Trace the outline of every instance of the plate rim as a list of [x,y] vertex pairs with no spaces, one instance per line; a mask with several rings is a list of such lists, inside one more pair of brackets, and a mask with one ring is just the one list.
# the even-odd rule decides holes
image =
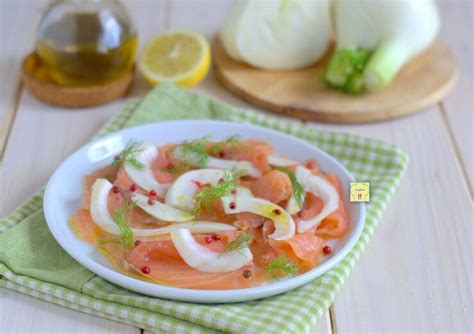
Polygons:
[[[202,123],[225,124],[229,126],[246,127],[254,128],[255,130],[267,132],[293,140],[316,151],[326,159],[330,160],[347,175],[350,181],[354,183],[354,177],[343,164],[323,150],[295,136],[269,128],[252,124],[217,120],[174,120],[152,123],[124,128],[101,137],[87,143],[76,150],[63,160],[50,177],[46,186],[43,201],[44,215],[49,229],[55,239],[63,249],[75,260],[98,276],[124,288],[149,296],[179,301],[203,303],[207,304],[222,303],[230,303],[254,300],[287,292],[312,281],[330,270],[342,260],[354,247],[361,235],[366,222],[366,204],[358,203],[360,212],[358,221],[352,235],[336,254],[322,264],[300,275],[283,280],[256,287],[240,289],[214,290],[204,290],[180,288],[143,281],[120,272],[119,269],[113,270],[102,265],[86,256],[81,256],[75,252],[73,245],[66,244],[59,234],[59,227],[55,226],[52,216],[50,203],[54,198],[53,186],[61,171],[68,162],[72,160],[84,150],[86,150],[100,142],[113,137],[121,136],[130,131],[136,131],[145,128],[152,128],[158,126],[169,126],[187,123],[191,124]],[[149,288],[157,292],[150,292]]]

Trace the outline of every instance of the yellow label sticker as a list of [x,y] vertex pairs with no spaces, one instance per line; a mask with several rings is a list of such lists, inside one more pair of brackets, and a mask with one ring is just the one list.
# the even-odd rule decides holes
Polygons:
[[351,182],[350,185],[350,201],[353,202],[369,202],[370,200],[370,183],[366,182]]

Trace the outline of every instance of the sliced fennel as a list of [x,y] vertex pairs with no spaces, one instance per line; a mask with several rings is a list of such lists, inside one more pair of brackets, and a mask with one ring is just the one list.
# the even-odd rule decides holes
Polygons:
[[263,216],[272,220],[275,225],[275,232],[269,236],[276,240],[282,240],[290,238],[295,235],[295,224],[291,216],[281,207],[269,201],[259,198],[244,196],[240,196],[230,196],[222,197],[221,199],[225,214],[232,214],[244,212],[251,212]]
[[163,227],[152,229],[132,229],[136,236],[149,237],[161,235],[168,234],[179,229],[186,229],[190,231],[190,233],[196,234],[211,233],[233,231],[237,229],[229,224],[207,221],[188,221],[190,222],[174,223]]
[[294,69],[305,67],[314,63],[322,57],[328,47],[331,31],[329,0],[236,0],[231,7],[220,34],[221,41],[228,54],[236,60],[244,61],[254,66],[265,69],[278,70]]
[[337,50],[328,63],[325,73],[325,79],[331,86],[339,88],[348,92],[374,91],[382,89],[389,84],[405,64],[427,48],[434,40],[438,32],[440,23],[437,7],[433,0],[399,0],[395,1],[379,0],[334,0],[334,15],[336,31]]
[[253,258],[252,254],[249,248],[247,247],[220,254],[221,253],[214,252],[199,244],[192,236],[188,229],[180,228],[170,233],[173,244],[182,258],[190,267],[203,272],[228,272],[236,270],[248,264]]
[[[311,228],[318,225],[324,218],[336,210],[339,205],[339,195],[335,187],[323,177],[311,174],[311,171],[301,166],[297,166],[295,173],[297,178],[304,188],[306,192],[310,192],[316,196],[321,198],[324,204],[319,214],[312,218],[307,220],[302,220],[297,223],[297,232],[302,233]],[[288,205],[290,212],[295,212],[294,201],[291,197]]]
[[207,161],[206,167],[211,168],[227,170],[240,170],[245,171],[246,175],[254,177],[259,177],[263,174],[258,168],[254,167],[252,163],[248,161],[243,161],[219,159],[213,157],[209,157]]
[[114,234],[120,234],[121,232],[118,226],[110,214],[108,207],[108,196],[113,186],[108,180],[99,178],[95,182],[92,187],[90,207],[91,216],[94,222],[103,230],[109,233]]
[[235,194],[232,196],[239,197],[255,197],[250,190],[244,187],[238,186],[237,186],[235,190]]
[[286,167],[294,166],[298,165],[298,162],[293,160],[288,159],[281,157],[273,155],[269,155],[268,158],[268,163],[273,166]]
[[[307,169],[303,167],[299,166],[297,166],[294,173],[296,179],[299,184],[303,186],[304,191],[306,191],[305,186],[306,185],[308,180],[311,176],[311,172]],[[294,192],[292,192],[292,194],[287,204],[286,209],[289,214],[292,215],[300,211],[303,203],[297,199]],[[304,200],[304,194],[303,196],[303,202]]]
[[158,153],[157,149],[154,145],[150,144],[142,144],[141,150],[134,155],[135,160],[142,164],[145,167],[142,169],[137,169],[134,165],[129,163],[126,160],[124,163],[124,167],[128,175],[137,185],[146,190],[149,191],[153,189],[157,191],[157,193],[160,197],[164,197],[165,193],[169,186],[169,184],[162,184],[157,181],[154,176],[153,171],[151,166],[153,161],[157,158]]
[[200,188],[200,184],[209,184],[214,187],[224,176],[224,171],[217,169],[200,169],[198,170],[193,170],[183,174],[174,181],[169,188],[165,198],[165,203],[180,209],[189,209],[193,207],[195,203],[193,197]]
[[193,218],[186,212],[178,209],[166,204],[156,201],[155,200],[151,206],[148,202],[148,197],[140,194],[134,193],[132,196],[132,200],[141,208],[147,213],[152,216],[163,221],[168,222],[183,222],[191,220]]
[[[110,215],[108,207],[108,195],[113,186],[107,179],[97,179],[92,188],[92,192],[90,210],[93,221],[103,230],[111,234],[120,235],[121,231],[111,215]],[[139,229],[133,228],[132,231],[135,236],[145,237],[166,234],[180,228],[185,228],[189,230],[193,233],[210,233],[224,231],[231,231],[236,229],[236,228],[228,224],[206,221],[188,221],[190,222],[177,223],[171,224],[167,226],[153,229]]]

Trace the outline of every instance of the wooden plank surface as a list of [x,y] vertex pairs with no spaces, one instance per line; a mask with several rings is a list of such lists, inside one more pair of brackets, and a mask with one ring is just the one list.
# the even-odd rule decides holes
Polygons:
[[455,145],[453,148],[460,157],[462,162],[463,172],[468,180],[472,191],[474,183],[474,107],[474,58],[472,38],[472,34],[474,31],[474,1],[470,0],[442,0],[440,3],[442,19],[442,24],[441,35],[448,43],[456,54],[460,69],[461,69],[456,88],[442,103],[441,110],[445,115],[447,119],[447,128],[448,134],[454,139]]
[[[0,200],[0,216],[3,217],[45,184],[52,172],[62,160],[85,142],[112,116],[121,109],[123,101],[119,101],[100,107],[73,111],[49,106],[37,100],[28,92],[22,91],[19,97],[19,104],[14,125],[12,126],[4,163],[0,168],[0,184],[17,189],[8,198]],[[41,331],[51,333],[78,332],[140,333],[140,329],[116,322],[77,312],[13,292],[1,289],[0,308],[0,333]],[[25,15],[35,23],[40,12],[36,8],[33,12],[28,9],[35,1],[12,1],[2,2],[2,19],[5,11],[17,14],[11,18],[22,24],[30,20],[17,20]],[[140,16],[150,17],[149,23],[158,16],[145,15],[151,12],[157,15],[162,14],[162,3],[146,2],[146,8],[136,1],[128,3],[137,11],[132,14],[138,16],[136,22],[142,22]],[[21,58],[29,49],[23,45],[30,45],[32,36],[27,36],[25,43],[16,45],[17,51],[13,58]],[[10,75],[15,78],[19,72],[15,70]],[[9,28],[8,31],[21,31],[21,28],[15,29]],[[6,67],[2,53],[2,68]],[[53,137],[62,139],[52,141]],[[138,91],[137,85],[132,89]],[[138,28],[144,30],[143,26]]]
[[[317,324],[315,328],[313,329],[312,333],[317,334],[334,334],[337,332],[332,331],[331,327],[329,311]],[[164,334],[166,333],[159,332],[153,333],[149,331],[145,330],[143,334]]]
[[[463,178],[460,161],[452,148],[459,148],[459,152],[468,152],[468,148],[453,146],[446,130],[457,131],[447,106],[448,124],[444,122],[442,115],[433,109],[414,116],[383,123],[353,126],[341,126],[314,124],[317,128],[349,132],[380,139],[399,145],[410,154],[411,161],[403,182],[371,243],[335,301],[334,307],[336,324],[339,332],[426,331],[472,331],[472,208],[469,193]],[[120,109],[121,101],[98,108],[74,111],[63,110],[45,105],[33,98],[27,91],[21,95],[16,121],[11,131],[9,143],[0,172],[0,189],[9,189],[9,196],[0,200],[0,216],[5,215],[45,183],[53,170],[67,155],[80,146],[111,116]],[[137,332],[137,329],[65,309],[6,290],[0,290],[0,332],[22,331],[65,332]],[[134,1],[126,2],[132,11],[139,30],[141,43],[167,27],[195,29],[211,36],[224,18],[223,12],[229,2],[187,1]],[[248,105],[224,90],[211,73],[196,90],[239,106]],[[136,96],[142,95],[150,88],[139,78],[131,93]],[[331,328],[322,320],[315,331],[329,332]],[[459,92],[455,89],[455,93],[469,105],[469,99],[465,97],[466,90]],[[470,121],[464,112],[459,120]]]
[[[0,74],[2,79],[0,81],[0,164],[2,159],[5,145],[6,146],[11,126],[14,121],[20,88],[20,83],[18,73],[22,57],[24,57],[26,50],[31,49],[32,45],[32,39],[40,10],[44,5],[45,1],[41,0],[37,1],[29,0],[20,1],[10,0],[2,0],[0,3],[0,38],[2,45],[0,55]],[[27,17],[32,18],[29,20],[22,20],[21,17]]]
[[[95,109],[70,111],[48,106],[38,101],[27,92],[23,92],[14,127],[12,129],[10,138],[3,165],[0,170],[0,185],[13,190],[8,196],[2,197],[0,204],[0,216],[3,217],[44,185],[54,169],[66,156],[81,145],[98,130],[100,126],[120,108],[120,102]],[[0,299],[0,333],[8,333],[14,331],[32,332],[39,329],[44,332],[120,332],[139,333],[139,329],[116,322],[105,320],[61,307],[12,292],[6,292],[1,289],[3,295]]]
[[48,303],[26,295],[5,289],[0,289],[0,333],[29,333],[36,332],[57,334],[70,332],[83,333],[130,333],[139,334],[140,330],[136,328],[82,313],[68,309],[64,307]]
[[[422,332],[455,331],[462,332],[472,328],[472,276],[472,227],[472,210],[468,191],[459,171],[459,163],[451,149],[449,140],[446,136],[441,115],[434,109],[410,117],[377,126],[384,131],[377,136],[401,147],[409,154],[410,160],[407,172],[399,189],[365,253],[335,302],[338,329],[342,332],[349,331],[358,332],[405,331]],[[374,136],[371,130],[364,131],[367,136]]]

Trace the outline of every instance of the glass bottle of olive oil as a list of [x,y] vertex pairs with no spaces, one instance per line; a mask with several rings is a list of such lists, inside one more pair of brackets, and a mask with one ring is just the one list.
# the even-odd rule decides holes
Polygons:
[[136,33],[125,7],[117,0],[56,0],[48,8],[39,25],[36,52],[39,59],[40,65],[44,67],[49,77],[59,85],[68,86],[88,86],[102,84],[115,80],[130,70],[134,63],[137,45]]

